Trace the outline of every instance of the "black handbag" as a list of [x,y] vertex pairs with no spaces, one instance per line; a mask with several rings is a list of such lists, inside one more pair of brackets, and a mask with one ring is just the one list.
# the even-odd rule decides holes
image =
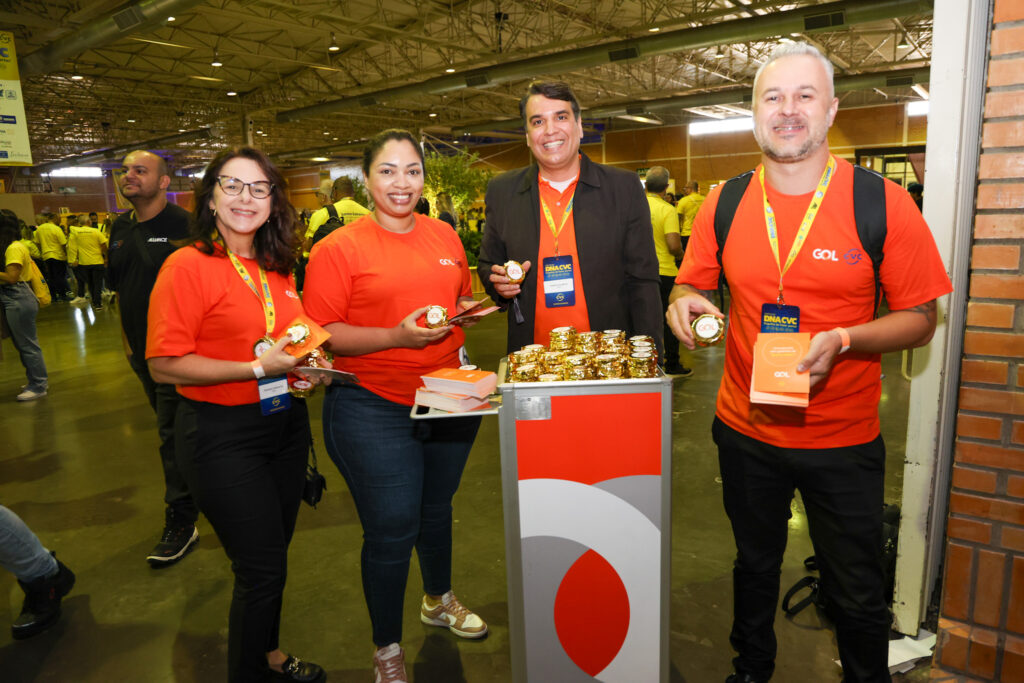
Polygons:
[[324,476],[317,470],[317,460],[312,440],[310,441],[310,459],[307,463],[304,486],[302,497],[303,501],[315,509],[317,505],[320,501],[326,488],[326,482]]

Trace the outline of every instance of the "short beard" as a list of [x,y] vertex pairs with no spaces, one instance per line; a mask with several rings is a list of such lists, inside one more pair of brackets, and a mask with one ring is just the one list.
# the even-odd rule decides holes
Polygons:
[[753,131],[755,139],[761,149],[763,154],[770,160],[780,163],[795,163],[805,160],[827,140],[827,128],[824,135],[819,138],[808,138],[802,146],[795,152],[783,153],[775,149],[765,140],[763,140],[756,126]]

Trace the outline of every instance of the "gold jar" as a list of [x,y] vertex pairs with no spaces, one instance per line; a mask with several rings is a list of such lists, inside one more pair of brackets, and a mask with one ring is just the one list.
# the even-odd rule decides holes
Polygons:
[[571,350],[575,347],[576,339],[576,329],[571,326],[555,327],[550,332],[550,339],[549,346],[550,350],[567,351]]
[[552,373],[543,373],[538,376],[537,381],[542,382],[549,382],[562,381],[562,377],[560,374]]
[[600,345],[600,332],[592,331],[578,333],[576,338],[575,349],[578,353],[597,353]]
[[445,307],[438,305],[430,305],[425,312],[425,322],[427,327],[432,329],[444,326],[447,322],[447,310]]
[[657,376],[657,359],[655,355],[648,352],[635,352],[629,356],[627,363],[629,376],[632,378],[650,378]]
[[525,277],[525,271],[522,265],[518,262],[513,260],[508,260],[504,265],[506,276],[509,280],[510,284],[518,284],[522,283]]
[[542,354],[547,350],[545,346],[541,344],[530,344],[523,347],[521,350],[526,353],[532,363],[540,363]]
[[512,381],[519,382],[536,382],[541,372],[540,373],[541,367],[535,363],[527,363],[520,366],[516,370]]
[[509,377],[513,377],[518,368],[525,364],[533,362],[531,353],[521,349],[513,352],[508,356],[507,373]]
[[575,365],[567,366],[566,375],[566,380],[589,380],[594,379],[594,375],[590,365],[588,364],[583,364],[579,365]]
[[694,339],[697,344],[701,346],[707,346],[715,343],[723,338],[725,331],[725,320],[711,314],[703,314],[691,321],[691,329],[694,335]]
[[548,373],[559,372],[565,363],[566,355],[565,351],[555,350],[545,351],[541,356],[541,364],[544,371]]
[[652,345],[654,344],[653,338],[649,335],[635,335],[629,338],[628,342],[632,345],[638,342],[647,342]]
[[596,376],[600,379],[621,379],[626,377],[626,365],[625,361],[621,355],[611,353],[599,354],[595,359],[596,367]]

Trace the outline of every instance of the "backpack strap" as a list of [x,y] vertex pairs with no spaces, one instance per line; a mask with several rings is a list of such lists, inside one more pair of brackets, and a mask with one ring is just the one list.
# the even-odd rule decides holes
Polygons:
[[753,175],[753,169],[732,178],[725,182],[716,205],[714,220],[714,226],[717,244],[717,259],[721,271],[722,263],[722,255],[726,239],[739,204],[748,186]]
[[859,166],[854,166],[853,199],[856,226],[859,239],[863,248],[871,259],[874,273],[875,291],[873,317],[877,317],[881,297],[880,270],[884,255],[884,245],[887,233],[887,223],[884,178],[876,172]]
[[341,220],[336,208],[333,203],[326,205],[326,208],[329,215],[328,221],[332,218]]

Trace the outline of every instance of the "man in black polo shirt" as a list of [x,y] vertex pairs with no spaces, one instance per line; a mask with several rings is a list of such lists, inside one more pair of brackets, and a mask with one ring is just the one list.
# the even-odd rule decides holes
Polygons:
[[160,540],[146,560],[154,567],[168,566],[180,560],[199,539],[196,525],[198,509],[179,470],[175,456],[174,423],[179,397],[173,385],[153,382],[145,358],[147,322],[150,294],[163,261],[176,249],[174,242],[188,236],[190,215],[185,209],[167,202],[166,193],[170,180],[165,160],[150,152],[141,150],[128,153],[116,178],[121,192],[134,208],[118,217],[111,228],[108,273],[111,287],[117,293],[126,355],[131,367],[138,377],[156,414],[165,484],[165,527]]

